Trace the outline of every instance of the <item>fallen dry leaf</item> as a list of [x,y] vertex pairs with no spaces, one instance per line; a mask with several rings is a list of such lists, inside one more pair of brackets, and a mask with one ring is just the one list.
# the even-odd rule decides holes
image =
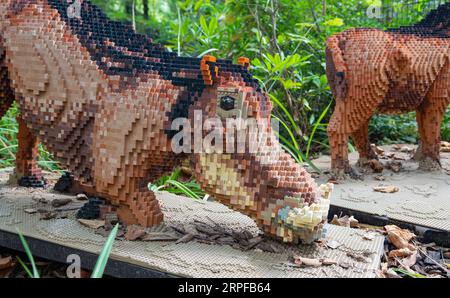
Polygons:
[[342,245],[343,244],[339,242],[334,240],[330,240],[326,242],[327,247],[332,248],[330,249],[335,249]]
[[350,216],[349,218],[350,226],[351,228],[355,228],[359,227],[359,222],[358,220],[353,217],[355,216]]
[[395,154],[395,152],[388,152],[384,154],[384,157],[387,158],[392,158]]
[[327,183],[338,184],[340,183],[335,179],[331,178],[329,179],[328,179]]
[[351,267],[353,267],[353,265],[351,263],[347,262],[339,262],[339,266],[345,269],[347,269]]
[[383,165],[380,161],[376,159],[373,159],[369,161],[369,165],[371,169],[372,169],[374,173],[380,173],[384,170],[384,166]]
[[375,233],[368,232],[366,233],[361,237],[365,240],[367,240],[371,241],[375,239]]
[[325,258],[322,260],[322,264],[325,265],[329,266],[330,265],[334,265],[339,263],[336,260],[327,258]]
[[105,226],[105,221],[103,220],[94,220],[82,219],[78,219],[79,222],[84,225],[91,228],[96,229],[100,228],[101,227]]
[[179,239],[179,237],[178,237],[172,233],[167,233],[151,232],[153,233],[148,233],[141,237],[141,240],[144,241],[174,241]]
[[406,247],[404,248],[398,249],[390,251],[388,255],[391,258],[396,258],[394,257],[401,258],[402,258],[410,256],[415,252],[411,250],[410,249]]
[[352,216],[347,216],[347,215],[340,218],[336,215],[334,215],[332,221],[329,223],[331,224],[345,227],[349,227],[354,228],[358,227],[358,220],[356,219]]
[[318,267],[322,265],[322,261],[318,259],[305,258],[305,257],[298,256],[294,256],[294,263],[300,266],[313,267]]
[[406,153],[400,152],[402,153],[397,153],[392,157],[394,160],[395,161],[404,161],[409,159],[410,157],[410,155]]
[[125,239],[130,241],[134,241],[146,235],[145,229],[139,226],[135,225],[131,225],[127,227],[127,230],[124,237],[125,237]]
[[403,266],[409,268],[415,265],[417,261],[417,257],[418,253],[416,249],[410,256],[406,257],[401,260]]
[[382,155],[385,152],[384,149],[378,146],[375,145],[377,144],[371,144],[371,146],[372,150],[378,154],[378,155]]
[[366,263],[369,263],[373,260],[367,256],[363,253],[359,253],[350,251],[351,252],[347,252],[347,256],[348,256],[358,261]]
[[397,173],[401,171],[403,167],[402,163],[399,161],[392,161],[387,164],[387,167],[394,172]]
[[385,181],[386,178],[382,175],[378,175],[373,178],[376,180],[381,181]]
[[33,214],[38,212],[38,210],[33,208],[26,208],[28,209],[24,209],[24,213],[25,212],[29,214]]
[[195,235],[188,233],[190,234],[187,234],[182,237],[175,242],[176,244],[181,243],[186,243],[192,240],[192,238],[193,240]]
[[41,212],[40,213],[40,220],[48,220],[53,219],[57,217],[57,213],[56,212],[48,211],[43,211]]
[[385,274],[387,278],[402,278],[391,268],[390,268],[383,274]]
[[443,141],[442,140],[441,145],[440,151],[443,152],[450,153],[450,142]]
[[6,269],[10,268],[14,266],[14,264],[13,260],[11,256],[7,256],[9,257],[0,258],[0,270]]
[[82,201],[88,200],[88,198],[85,194],[81,193],[76,195],[76,199]]
[[413,148],[406,146],[402,146],[400,149],[400,151],[405,153],[409,153],[415,150],[413,149],[415,148]]
[[408,242],[412,239],[416,237],[415,234],[406,229],[402,229],[394,225],[387,225],[384,227],[388,234],[388,236],[387,236],[389,240],[393,245],[399,249],[406,248],[407,248],[411,250],[415,250],[415,249],[414,245],[413,245]]
[[395,186],[376,186],[378,187],[373,187],[373,190],[377,192],[386,193],[394,193],[399,191],[399,188]]
[[71,202],[72,202],[72,199],[66,198],[62,198],[60,199],[55,199],[51,201],[51,205],[56,208],[59,207],[66,205]]

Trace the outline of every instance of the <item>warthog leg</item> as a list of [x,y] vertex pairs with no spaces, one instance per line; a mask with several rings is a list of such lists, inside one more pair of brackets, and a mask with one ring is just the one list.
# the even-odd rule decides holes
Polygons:
[[448,66],[444,66],[442,75],[439,76],[428,93],[425,99],[417,110],[418,118],[419,131],[421,139],[420,153],[416,154],[419,159],[419,168],[426,170],[437,170],[441,168],[439,156],[441,138],[440,133],[440,129],[444,114],[450,102],[450,97],[448,87],[448,83],[450,80],[450,70]]

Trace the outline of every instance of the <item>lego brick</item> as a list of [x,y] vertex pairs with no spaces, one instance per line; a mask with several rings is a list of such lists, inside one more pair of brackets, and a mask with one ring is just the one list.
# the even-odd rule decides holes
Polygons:
[[384,31],[376,29],[350,29],[332,36],[328,39],[326,49],[327,78],[336,101],[334,112],[328,127],[328,132],[332,156],[331,160],[333,173],[337,179],[343,178],[345,173],[355,174],[348,162],[348,139],[351,137],[360,155],[359,165],[364,165],[369,160],[378,158],[370,146],[368,136],[368,124],[373,113],[398,114],[415,111],[419,129],[421,145],[416,156],[421,169],[428,170],[440,169],[439,159],[440,127],[445,112],[450,102],[449,84],[450,80],[450,42],[449,27],[450,3],[446,3],[433,10],[421,21],[414,25],[391,29]]
[[[75,187],[90,196],[105,199],[123,223],[153,226],[163,222],[163,213],[159,202],[147,187],[148,183],[171,171],[185,159],[190,159],[195,177],[205,191],[228,206],[252,217],[267,234],[287,242],[312,241],[321,236],[328,211],[331,185],[317,186],[310,174],[282,150],[270,127],[264,128],[267,140],[256,153],[251,151],[249,142],[242,140],[232,142],[224,135],[225,143],[242,146],[242,152],[205,152],[202,147],[203,140],[207,140],[207,129],[200,129],[200,141],[194,139],[194,147],[200,145],[200,151],[176,154],[170,143],[177,132],[170,129],[174,119],[185,118],[195,127],[197,121],[195,115],[225,123],[228,118],[241,120],[252,119],[269,124],[272,104],[250,72],[250,60],[240,56],[237,64],[207,55],[201,58],[179,57],[145,35],[136,33],[129,25],[109,20],[103,12],[89,1],[26,0],[21,1],[2,1],[0,9],[8,14],[1,14],[0,65],[1,92],[0,97],[0,113],[4,113],[11,104],[13,96],[20,109],[16,175],[23,186],[42,186],[45,182],[36,163],[38,141],[42,143],[70,173],[70,177],[65,176],[57,188],[69,189]],[[97,207],[89,204],[79,212],[81,217],[92,218],[101,214]],[[245,132],[245,140],[256,137],[253,132]],[[72,177],[73,181],[68,185],[66,180]]]

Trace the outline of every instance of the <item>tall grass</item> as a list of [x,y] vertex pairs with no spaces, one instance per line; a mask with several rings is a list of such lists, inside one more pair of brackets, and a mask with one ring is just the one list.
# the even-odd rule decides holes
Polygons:
[[[114,241],[118,231],[119,225],[118,222],[110,233],[102,249],[95,265],[92,273],[90,278],[102,278],[111,252]],[[40,278],[34,258],[27,242],[25,238],[20,230],[16,228],[20,240],[30,263],[32,267],[32,272],[29,268],[25,263],[20,257],[16,256],[16,258],[27,274],[31,278]]]

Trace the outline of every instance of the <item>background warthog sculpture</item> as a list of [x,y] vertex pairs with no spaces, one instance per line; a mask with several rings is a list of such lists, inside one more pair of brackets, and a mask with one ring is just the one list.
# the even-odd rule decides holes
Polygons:
[[330,86],[336,101],[336,107],[328,128],[328,132],[332,154],[332,169],[337,178],[342,177],[344,173],[357,174],[350,166],[348,160],[348,137],[352,137],[360,156],[359,164],[364,165],[368,159],[378,158],[369,145],[368,126],[371,116],[376,112],[392,114],[416,111],[420,137],[420,145],[415,157],[419,162],[420,168],[427,170],[439,169],[440,127],[445,111],[450,102],[450,3],[446,3],[429,13],[422,21],[414,25],[385,31],[374,29],[351,29],[330,37],[327,42],[326,50],[327,74]]

